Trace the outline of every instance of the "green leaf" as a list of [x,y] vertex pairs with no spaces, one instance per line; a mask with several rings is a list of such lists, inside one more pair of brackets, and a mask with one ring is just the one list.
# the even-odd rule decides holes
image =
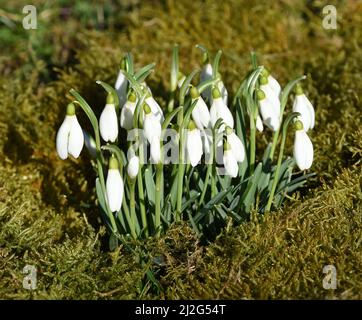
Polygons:
[[117,235],[116,237],[113,233],[110,235],[109,242],[109,249],[110,251],[114,251],[118,246],[118,240]]
[[215,57],[213,63],[212,76],[215,80],[217,77],[217,75],[219,67],[220,60],[222,53],[221,49],[220,51],[219,49]]
[[178,80],[179,64],[179,60],[178,45],[175,45],[173,48],[172,58],[171,67],[171,79],[170,77],[171,85],[171,91],[175,91],[177,88]]
[[305,79],[306,77],[307,76],[303,75],[289,82],[285,87],[281,93],[281,112],[283,112],[287,102],[290,92],[298,82]]
[[186,95],[187,90],[189,86],[189,85],[193,78],[200,70],[196,69],[195,69],[187,76],[182,85],[180,91],[180,98],[179,96],[180,105],[183,106],[185,97]]
[[99,181],[99,178],[97,178],[96,181],[96,192],[99,203],[101,207],[104,212],[107,212],[107,206],[105,198],[105,196],[102,191],[101,185]]
[[112,95],[115,100],[115,102],[116,108],[120,107],[119,99],[118,95],[116,91],[113,87],[106,83],[102,81],[98,80],[95,82],[100,85],[106,90],[108,94],[112,94]]
[[130,74],[131,75],[135,74],[134,73],[134,66],[132,54],[128,52],[126,55],[126,72]]
[[155,207],[155,183],[153,179],[153,175],[152,166],[150,165],[145,169],[144,174],[145,184],[148,198],[153,207],[154,205]]
[[111,151],[110,152],[115,155],[119,163],[120,169],[127,165],[127,159],[123,151],[116,145],[110,144],[108,144],[101,147],[102,151],[103,150]]
[[141,83],[147,78],[149,74],[153,72],[153,68],[154,69],[156,64],[154,63],[150,63],[152,64],[149,64],[140,69],[134,76],[137,82]]
[[190,205],[196,201],[196,200],[200,195],[200,193],[193,190],[190,193],[190,199],[186,200],[188,201],[183,202],[181,209],[181,212],[185,211]]

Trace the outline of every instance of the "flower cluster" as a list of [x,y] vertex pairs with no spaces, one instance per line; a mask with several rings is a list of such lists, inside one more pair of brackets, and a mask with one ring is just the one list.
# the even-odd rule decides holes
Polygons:
[[[230,103],[228,93],[218,69],[221,51],[216,54],[212,64],[209,53],[203,46],[198,47],[203,50],[203,65],[201,71],[195,70],[187,76],[179,70],[178,47],[174,47],[171,71],[170,99],[165,114],[145,81],[156,65],[150,64],[135,72],[132,57],[129,53],[122,60],[119,73],[114,87],[97,80],[107,92],[106,104],[98,120],[90,106],[74,89],[70,90],[75,100],[68,105],[65,118],[56,136],[56,146],[59,157],[64,160],[70,155],[76,158],[80,155],[84,142],[95,159],[95,164],[98,174],[96,185],[97,196],[107,225],[113,237],[121,240],[125,234],[137,238],[153,234],[158,235],[172,222],[187,217],[197,233],[202,235],[216,226],[224,225],[229,217],[239,223],[244,213],[248,213],[255,206],[260,212],[269,211],[272,205],[278,207],[286,193],[294,190],[303,184],[308,176],[303,175],[292,180],[292,170],[295,163],[302,171],[311,168],[313,160],[313,146],[306,132],[314,127],[314,108],[303,92],[300,82],[304,77],[291,81],[283,90],[277,80],[262,66],[257,66],[255,55],[252,54],[253,67],[243,81]],[[273,138],[259,163],[256,159],[256,129],[263,135],[265,127],[272,132]],[[294,159],[283,159],[284,146],[288,128],[291,122],[295,131],[294,148]],[[79,106],[85,111],[94,129],[94,136],[82,130],[77,120],[75,109]],[[288,116],[284,119],[284,113],[289,94],[295,88],[294,104]],[[277,163],[273,165],[273,157],[279,142],[280,147]],[[177,157],[171,162],[167,154],[171,151]],[[104,180],[104,171],[108,165],[108,174]],[[195,76],[200,71],[200,77],[198,83]],[[122,150],[126,146],[127,156]],[[164,141],[168,135],[170,141]]]

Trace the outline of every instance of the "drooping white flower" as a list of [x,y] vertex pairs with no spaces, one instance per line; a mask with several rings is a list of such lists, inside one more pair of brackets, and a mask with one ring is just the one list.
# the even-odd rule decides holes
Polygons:
[[107,200],[109,207],[112,212],[116,212],[120,210],[122,203],[124,191],[124,185],[123,180],[118,167],[118,162],[116,158],[112,157],[109,161],[109,168],[106,183],[106,190]]
[[154,137],[157,137],[159,141],[160,140],[161,134],[161,129],[162,129],[161,125],[159,121],[156,117],[151,111],[151,109],[148,104],[144,104],[143,108],[145,115],[143,124],[144,134],[150,145]]
[[137,102],[137,98],[135,94],[132,92],[129,96],[126,103],[123,106],[121,110],[120,121],[120,123],[121,127],[127,130],[131,130],[133,127],[133,119],[136,106]]
[[137,176],[139,169],[139,157],[133,153],[133,155],[129,158],[128,162],[127,171],[128,176],[132,179],[133,179]]
[[122,71],[122,69],[121,69],[118,74],[117,79],[115,84],[115,88],[119,99],[119,103],[122,107],[127,100],[127,95],[128,81],[126,77]]
[[164,117],[162,109],[153,97],[154,96],[149,96],[145,99],[145,103],[150,107],[151,111],[159,122],[161,123],[164,121]]
[[199,130],[210,127],[210,113],[206,104],[202,97],[200,95],[196,87],[192,87],[191,90],[191,94],[192,102],[194,102],[197,98],[197,101],[195,106],[192,112],[192,118],[196,125]]
[[150,148],[151,162],[155,164],[160,163],[161,159],[161,148],[160,141],[159,137],[155,136],[154,136],[150,144]]
[[307,131],[314,128],[315,122],[315,112],[313,107],[308,98],[304,94],[301,86],[297,84],[296,91],[296,96],[293,105],[293,112],[298,112],[302,115],[300,117],[303,124],[304,130]]
[[224,145],[224,149],[223,162],[225,170],[225,174],[234,178],[238,175],[238,166],[237,161],[233,152],[232,152],[230,144],[227,141]]
[[72,103],[67,106],[67,110],[65,118],[63,122],[58,131],[56,138],[56,149],[59,156],[63,161],[68,157],[68,154],[72,155],[74,158],[78,158],[82,150],[84,143],[84,137],[82,129],[79,124],[79,123],[75,114],[75,107],[73,103]]
[[263,132],[264,127],[263,126],[262,120],[259,114],[257,116],[256,123],[256,127],[259,132]]
[[219,92],[218,88],[213,88],[212,92],[213,100],[210,110],[210,115],[211,125],[214,126],[218,119],[221,118],[226,125],[232,128],[234,128],[234,120],[232,114],[227,106],[223,101],[221,97],[220,90]]
[[245,149],[243,144],[239,137],[237,136],[232,128],[228,127],[226,127],[226,133],[227,141],[230,146],[231,150],[233,153],[236,160],[236,161],[240,163],[244,161],[245,157]]
[[268,81],[269,84],[279,98],[279,96],[281,91],[281,87],[278,81],[271,75],[267,69],[263,69],[262,74],[262,76],[266,77]]
[[279,97],[274,90],[270,85],[267,77],[260,77],[259,79],[260,87],[260,91],[261,89],[264,93],[266,97],[271,103],[273,107],[275,115],[276,114],[279,118],[280,116],[281,108],[281,104],[279,98]]
[[118,122],[115,104],[114,103],[114,98],[112,94],[108,94],[107,98],[107,102],[104,108],[100,117],[99,123],[99,127],[101,135],[104,141],[108,142],[109,141],[114,143],[118,136]]
[[203,152],[203,145],[200,130],[195,126],[197,125],[193,122],[195,121],[190,120],[188,128],[186,135],[186,145],[187,157],[190,162],[192,167],[194,167],[200,162]]
[[280,126],[280,118],[275,112],[275,110],[271,102],[266,98],[265,94],[262,90],[258,90],[257,92],[257,96],[259,103],[259,107],[260,113],[263,119],[263,123],[267,126],[274,131],[278,130]]
[[294,147],[293,152],[296,163],[300,170],[306,170],[310,168],[313,162],[314,153],[313,149],[313,145],[310,139],[307,134],[303,128],[303,123],[299,120],[297,120],[294,125],[295,127],[295,132]]

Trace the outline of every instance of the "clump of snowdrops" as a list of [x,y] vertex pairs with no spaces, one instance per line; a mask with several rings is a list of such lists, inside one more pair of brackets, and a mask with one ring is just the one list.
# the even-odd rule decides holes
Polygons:
[[[278,82],[265,67],[257,65],[255,53],[251,54],[251,67],[231,100],[218,69],[222,51],[218,51],[212,59],[210,52],[202,46],[198,45],[201,50],[203,65],[186,76],[179,67],[178,46],[173,48],[168,105],[163,110],[154,97],[146,81],[156,64],[150,64],[136,71],[131,54],[127,54],[121,61],[118,77],[114,86],[97,81],[107,92],[107,99],[99,120],[85,100],[74,88],[69,91],[76,98],[67,106],[65,119],[57,133],[56,146],[59,157],[65,160],[69,155],[78,158],[85,144],[94,159],[92,163],[97,173],[95,186],[102,217],[109,230],[111,248],[127,238],[140,239],[160,235],[174,222],[187,219],[198,236],[213,237],[227,223],[238,224],[248,218],[252,210],[263,213],[279,207],[287,195],[303,185],[311,174],[304,173],[313,163],[313,146],[307,132],[314,127],[314,109],[300,85],[305,76],[292,80],[282,89]],[[256,131],[264,133],[270,129],[273,138],[264,151],[261,158],[257,159],[257,146]],[[81,109],[87,114],[94,132],[85,132],[79,125],[76,115]],[[294,149],[293,156],[283,154],[287,135],[294,135]],[[287,107],[288,97],[294,91],[294,103]]]

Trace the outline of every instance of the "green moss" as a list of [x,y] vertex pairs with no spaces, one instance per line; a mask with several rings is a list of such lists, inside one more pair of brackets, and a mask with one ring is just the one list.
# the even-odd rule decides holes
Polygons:
[[[129,4],[107,13],[104,29],[98,26],[90,7],[81,6],[65,20],[60,18],[60,7],[69,5],[64,1],[54,8],[48,31],[43,30],[30,40],[24,31],[2,31],[0,41],[9,45],[1,52],[0,107],[0,298],[90,299],[169,298],[318,298],[361,299],[362,284],[361,230],[362,194],[361,160],[362,152],[361,109],[362,78],[361,31],[361,4],[350,0],[338,6],[338,30],[322,29],[322,5],[317,2],[259,2],[255,6],[249,1],[194,1],[188,0]],[[120,60],[126,51],[132,51],[138,66],[155,61],[158,67],[148,82],[157,99],[166,107],[172,46],[179,42],[181,70],[185,74],[201,64],[202,54],[194,45],[200,42],[214,52],[219,48],[223,49],[220,71],[230,92],[234,92],[249,67],[249,50],[256,50],[260,61],[284,85],[287,80],[302,73],[308,76],[302,87],[316,108],[316,127],[310,134],[314,145],[315,159],[312,169],[317,175],[279,211],[264,217],[254,217],[251,221],[236,228],[228,227],[215,242],[206,246],[201,245],[187,224],[175,225],[163,238],[143,244],[150,252],[152,265],[139,264],[139,256],[121,247],[110,254],[107,250],[107,240],[100,217],[93,188],[95,176],[86,152],[78,160],[60,161],[55,154],[55,136],[70,101],[69,89],[73,87],[81,93],[100,115],[107,95],[94,81],[99,79],[111,83],[115,81]],[[22,269],[28,263],[38,267],[38,290],[32,293],[22,288]],[[338,287],[333,292],[322,289],[323,265],[332,264],[337,267]],[[151,266],[161,289],[150,286],[144,272]],[[51,35],[52,56],[41,52],[41,39],[48,44]],[[257,134],[257,149],[265,146],[265,135]],[[85,117],[79,116],[82,127],[90,129]],[[19,13],[20,3],[5,10]],[[23,50],[30,43],[34,54],[30,55]],[[285,152],[292,153],[290,139]]]

